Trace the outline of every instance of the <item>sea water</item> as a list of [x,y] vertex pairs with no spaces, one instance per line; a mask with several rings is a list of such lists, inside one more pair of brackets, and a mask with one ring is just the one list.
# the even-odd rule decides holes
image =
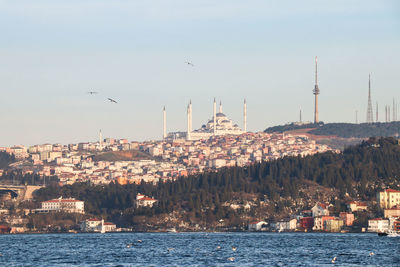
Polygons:
[[[380,237],[376,234],[361,234],[287,233],[108,233],[104,234],[40,234],[0,235],[0,266],[334,266],[378,266],[400,266],[400,238]],[[335,256],[337,261],[331,262]]]

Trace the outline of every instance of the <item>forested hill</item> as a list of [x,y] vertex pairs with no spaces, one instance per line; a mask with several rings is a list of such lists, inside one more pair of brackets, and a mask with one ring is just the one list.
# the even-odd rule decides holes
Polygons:
[[312,130],[308,132],[316,135],[327,136],[334,136],[346,138],[352,138],[350,137],[361,138],[368,138],[374,136],[379,137],[383,137],[398,136],[400,133],[400,122],[396,121],[397,122],[381,123],[366,123],[356,124],[346,123],[310,124],[306,124],[300,125],[292,124],[267,128],[264,132],[272,133],[273,132],[282,132],[301,129],[316,128]]
[[[67,185],[62,187],[54,186],[41,189],[37,192],[36,199],[40,201],[61,196],[66,197],[74,197],[84,200],[87,212],[97,215],[104,215],[123,225],[132,224],[132,218],[137,215],[143,215],[152,216],[158,214],[177,212],[182,215],[206,220],[210,223],[220,219],[235,219],[240,211],[231,209],[222,203],[243,202],[244,196],[251,196],[256,201],[263,201],[271,206],[270,213],[279,212],[286,207],[293,208],[293,201],[298,203],[309,203],[307,188],[310,183],[333,189],[328,191],[337,193],[337,204],[351,199],[360,198],[364,200],[371,200],[376,194],[376,190],[388,185],[395,189],[398,188],[400,172],[400,147],[396,138],[385,138],[383,139],[370,139],[357,146],[345,149],[343,153],[337,154],[330,152],[304,157],[288,157],[268,162],[264,162],[247,167],[234,167],[221,169],[217,172],[204,173],[195,176],[183,177],[173,182],[161,183],[155,185],[143,183],[139,185],[120,185],[116,184],[93,186],[89,184],[81,184]],[[139,192],[154,197],[159,200],[158,205],[152,209],[138,210],[133,209],[135,196]],[[310,208],[303,204],[303,208]]]

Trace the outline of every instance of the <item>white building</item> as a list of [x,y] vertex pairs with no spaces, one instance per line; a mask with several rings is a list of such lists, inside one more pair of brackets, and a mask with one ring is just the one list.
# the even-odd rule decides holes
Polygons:
[[64,199],[61,197],[58,199],[54,199],[42,202],[41,205],[41,209],[37,209],[36,211],[39,212],[49,212],[53,211],[56,212],[60,212],[79,213],[84,214],[84,201],[73,199],[75,198]]
[[251,231],[261,231],[266,227],[268,223],[264,221],[254,221],[256,222],[252,222],[248,224],[248,230]]
[[385,232],[389,230],[389,220],[387,219],[378,218],[374,219],[368,220],[368,231],[371,232]]
[[393,207],[399,205],[400,207],[400,191],[391,189],[387,189],[383,191],[377,193],[377,201],[380,207],[383,208],[389,209]]
[[321,203],[317,203],[311,210],[312,210],[312,216],[315,217],[325,215],[329,215],[329,211],[326,206],[326,205]]
[[156,199],[152,198],[146,196],[141,194],[137,194],[135,204],[136,208],[143,207],[152,207],[157,201]]
[[80,228],[82,232],[112,232],[116,230],[116,226],[114,223],[108,222],[104,222],[104,220],[102,220],[94,218],[92,219],[88,219],[82,222],[81,223]]
[[294,218],[287,221],[282,221],[276,222],[276,230],[283,231],[292,231],[296,230],[297,226],[297,219]]
[[216,102],[214,98],[213,109],[213,117],[205,124],[199,129],[195,130],[192,129],[192,106],[191,101],[187,108],[187,129],[186,133],[179,132],[173,133],[168,134],[168,138],[172,139],[179,138],[185,138],[188,140],[194,140],[207,139],[212,136],[221,135],[239,135],[246,132],[247,116],[246,100],[244,103],[243,110],[243,116],[244,131],[240,129],[238,125],[233,123],[222,111],[222,104],[220,103],[219,111],[217,114],[216,107]]

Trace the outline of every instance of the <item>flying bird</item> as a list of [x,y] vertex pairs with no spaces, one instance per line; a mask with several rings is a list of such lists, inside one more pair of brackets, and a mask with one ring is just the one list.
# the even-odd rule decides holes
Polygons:
[[106,98],[112,103],[119,103],[115,100],[110,98]]
[[192,62],[186,61],[185,63],[190,66],[194,67],[194,64],[190,63]]
[[98,94],[98,92],[94,91],[89,91],[88,94],[93,95],[94,94]]

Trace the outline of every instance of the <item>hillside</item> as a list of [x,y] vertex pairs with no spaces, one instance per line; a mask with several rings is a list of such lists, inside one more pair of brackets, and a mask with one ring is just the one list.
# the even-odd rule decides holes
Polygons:
[[[62,187],[54,186],[41,189],[37,192],[36,199],[40,201],[61,196],[78,198],[85,201],[86,211],[97,216],[103,215],[123,226],[143,227],[143,222],[147,223],[148,227],[171,227],[183,222],[190,229],[198,225],[210,228],[221,227],[236,227],[253,218],[281,218],[311,207],[318,201],[333,203],[335,212],[344,211],[346,201],[356,199],[368,201],[374,199],[377,190],[389,186],[395,189],[399,189],[400,165],[400,147],[396,138],[386,138],[384,139],[370,139],[357,146],[351,147],[338,154],[330,152],[304,157],[287,157],[246,167],[234,167],[221,169],[217,172],[210,172],[155,185],[146,183],[125,185],[112,184],[105,186],[94,186],[87,184],[75,184]],[[135,196],[139,192],[159,200],[157,207],[142,209],[133,209]]]
[[398,136],[400,132],[400,122],[396,121],[397,122],[381,123],[363,123],[359,124],[343,123],[330,123],[308,124],[298,125],[293,123],[288,125],[276,126],[268,128],[264,132],[268,133],[277,132],[281,133],[284,132],[302,129],[310,129],[308,133],[319,136],[331,136],[343,138],[368,138],[372,136],[383,137]]
[[95,155],[93,158],[94,161],[124,161],[143,160],[154,159],[152,156],[146,153],[136,150],[131,150],[129,151],[116,151],[106,152],[99,154]]

